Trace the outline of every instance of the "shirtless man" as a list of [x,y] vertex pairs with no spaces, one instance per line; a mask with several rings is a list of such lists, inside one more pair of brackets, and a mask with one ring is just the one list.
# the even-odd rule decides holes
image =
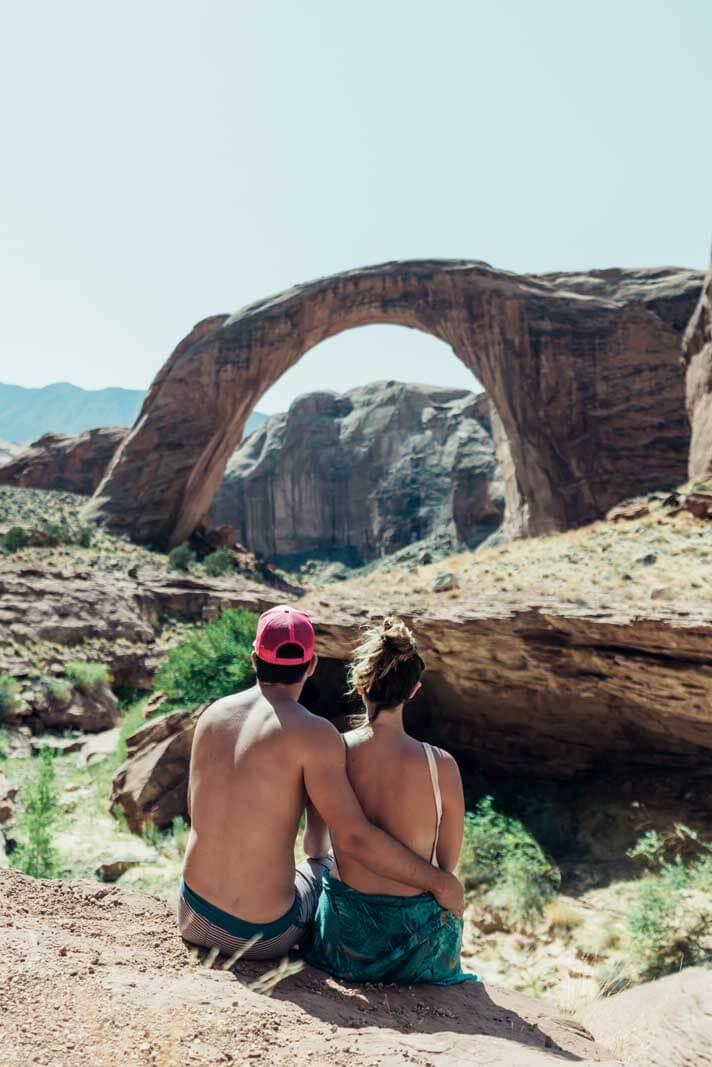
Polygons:
[[[245,958],[279,958],[301,941],[303,928],[313,920],[321,887],[321,873],[331,865],[325,823],[330,826],[340,857],[350,857],[379,876],[431,892],[443,908],[461,916],[464,905],[462,886],[453,875],[437,868],[367,821],[347,778],[344,741],[331,723],[312,714],[298,703],[305,681],[316,670],[315,633],[308,614],[282,605],[265,612],[259,620],[253,658],[258,680],[253,689],[218,700],[202,715],[197,726],[192,749],[188,800],[191,825],[180,888],[178,918],[181,935],[190,943],[217,948],[227,956],[250,943]],[[307,861],[295,868],[294,846],[305,807],[307,816],[304,844]]]

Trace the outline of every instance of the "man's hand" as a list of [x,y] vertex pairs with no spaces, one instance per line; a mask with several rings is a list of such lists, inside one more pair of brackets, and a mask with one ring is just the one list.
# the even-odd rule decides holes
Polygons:
[[455,875],[445,871],[441,871],[442,881],[433,891],[434,896],[442,908],[452,913],[459,919],[463,917],[465,900],[463,887]]

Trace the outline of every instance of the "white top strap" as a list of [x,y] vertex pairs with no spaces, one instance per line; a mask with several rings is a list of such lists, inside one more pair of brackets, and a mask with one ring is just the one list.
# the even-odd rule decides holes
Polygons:
[[440,827],[442,819],[442,802],[436,756],[432,747],[427,743],[423,742],[423,746],[427,760],[436,808],[436,828],[433,846],[430,861],[433,866],[438,866],[437,855],[437,848],[438,844]]

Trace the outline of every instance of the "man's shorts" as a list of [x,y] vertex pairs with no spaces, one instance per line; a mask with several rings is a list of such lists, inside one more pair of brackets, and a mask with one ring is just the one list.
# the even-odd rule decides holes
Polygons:
[[214,906],[194,892],[181,880],[178,905],[178,924],[181,935],[189,943],[207,948],[218,947],[222,955],[231,956],[259,934],[260,939],[243,954],[245,959],[277,959],[283,957],[301,941],[305,927],[313,921],[322,887],[322,872],[330,868],[332,861],[329,857],[316,860],[306,860],[295,869],[295,898],[291,908],[280,918],[268,924],[257,924],[244,921]]

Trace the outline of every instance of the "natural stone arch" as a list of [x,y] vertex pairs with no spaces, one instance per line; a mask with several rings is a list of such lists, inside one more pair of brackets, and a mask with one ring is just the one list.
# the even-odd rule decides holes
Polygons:
[[508,525],[512,532],[538,534],[592,520],[624,496],[684,478],[689,437],[679,365],[680,337],[698,296],[701,274],[677,269],[611,270],[582,275],[523,276],[496,270],[481,261],[422,261],[392,263],[350,271],[301,285],[228,316],[214,316],[199,323],[179,345],[154,380],[134,428],[118,450],[86,513],[138,541],[163,547],[183,541],[205,517],[230,455],[241,438],[245,421],[265,391],[311,347],[341,331],[363,325],[394,324],[421,330],[443,340],[480,380],[494,404],[498,456],[504,470]]

